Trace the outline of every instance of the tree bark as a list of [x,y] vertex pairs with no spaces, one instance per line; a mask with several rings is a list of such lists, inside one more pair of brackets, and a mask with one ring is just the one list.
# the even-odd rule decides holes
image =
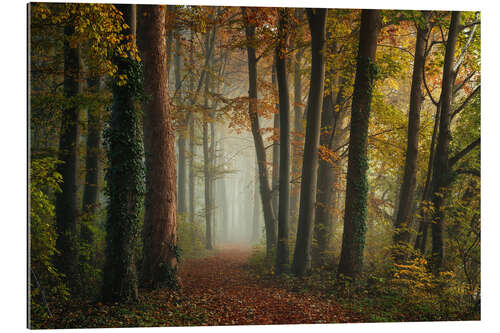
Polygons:
[[438,273],[442,266],[444,255],[444,240],[443,236],[445,215],[443,205],[446,189],[449,185],[450,176],[449,155],[449,148],[451,137],[450,127],[451,111],[451,105],[453,93],[454,76],[453,66],[455,55],[456,47],[460,26],[460,20],[461,12],[455,11],[452,13],[446,46],[443,71],[442,86],[440,101],[441,109],[439,131],[433,169],[433,191],[432,200],[433,204],[432,225],[432,247],[431,266],[434,272]]
[[249,115],[252,133],[256,150],[256,154],[258,163],[259,175],[259,181],[262,205],[263,209],[266,234],[266,252],[268,256],[271,256],[277,240],[276,229],[276,220],[274,211],[272,205],[272,196],[267,173],[267,162],[265,149],[260,130],[259,120],[257,110],[257,59],[254,45],[255,41],[255,25],[250,22],[246,12],[253,9],[243,7],[242,12],[244,19],[247,44],[248,67],[249,75]]
[[[57,170],[62,176],[61,192],[56,193],[55,213],[56,217],[56,229],[57,233],[56,248],[59,253],[55,259],[55,266],[59,272],[64,274],[66,282],[71,291],[75,291],[78,272],[77,214],[78,147],[79,129],[79,108],[74,101],[70,101],[68,106],[62,110],[58,158],[62,163],[58,165]],[[80,47],[71,48],[69,40],[74,33],[74,26],[68,24],[64,29],[64,81],[63,85],[64,97],[69,100],[81,93],[80,76]]]
[[372,92],[375,81],[377,70],[375,63],[378,33],[380,29],[380,12],[376,10],[362,10],[358,57],[351,112],[351,123],[348,159],[347,180],[344,219],[344,228],[341,255],[338,272],[339,277],[348,277],[355,280],[362,271],[363,256],[366,228],[368,184],[367,179],[368,162],[367,157],[367,137],[371,104]]
[[165,6],[153,5],[141,5],[140,46],[144,67],[144,82],[145,92],[150,98],[144,105],[147,124],[146,128],[150,131],[145,141],[148,146],[146,158],[146,202],[143,238],[144,242],[143,247],[144,256],[143,265],[143,281],[146,286],[157,288],[165,286],[174,288],[177,284],[177,261],[178,253],[177,249],[176,192],[176,168],[174,144],[174,135],[169,107],[166,48],[165,13]]
[[[279,39],[279,43],[275,53],[276,72],[278,88],[279,102],[280,142],[279,155],[279,199],[278,222],[278,235],[276,261],[276,274],[280,274],[287,271],[289,267],[289,218],[290,174],[290,122],[289,117],[290,111],[289,90],[285,55],[287,50],[288,36],[287,32],[288,26],[288,9],[279,9],[279,23],[278,27]],[[276,166],[277,165],[273,165],[273,170]]]
[[408,119],[408,136],[403,180],[400,191],[398,211],[394,227],[393,244],[394,242],[393,255],[396,262],[401,263],[407,256],[410,237],[410,222],[416,184],[419,134],[420,122],[420,113],[424,97],[422,89],[425,62],[426,40],[429,30],[427,19],[430,12],[422,12],[424,23],[417,22],[417,32],[412,80],[410,95],[410,101]]
[[311,250],[314,212],[316,192],[318,161],[318,150],[320,134],[321,118],[321,113],[323,101],[325,69],[325,47],[326,23],[327,9],[307,9],[307,13],[312,40],[311,45],[311,79],[307,109],[307,120],[301,183],[299,216],[295,251],[293,261],[292,270],[295,275],[301,276],[311,269]]

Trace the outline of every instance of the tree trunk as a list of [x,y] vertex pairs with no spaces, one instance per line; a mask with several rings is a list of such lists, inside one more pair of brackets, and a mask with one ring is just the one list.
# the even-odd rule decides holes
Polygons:
[[260,221],[259,198],[259,177],[258,166],[256,163],[255,170],[254,184],[253,211],[253,215],[252,242],[255,242],[254,243],[258,241],[260,237]]
[[452,14],[446,46],[443,71],[442,87],[440,99],[441,111],[440,117],[439,132],[433,169],[433,191],[432,200],[434,209],[432,219],[432,251],[431,264],[433,271],[437,273],[442,267],[444,255],[444,241],[443,236],[445,216],[443,206],[446,188],[449,186],[450,175],[449,156],[449,148],[451,136],[450,130],[451,108],[452,97],[453,93],[454,76],[453,66],[457,41],[459,30],[461,12],[455,11]]
[[[325,256],[333,231],[333,227],[334,215],[332,211],[337,208],[337,199],[338,197],[336,188],[340,180],[340,161],[334,160],[330,162],[320,159],[318,169],[318,180],[315,213],[314,236],[317,243],[313,247],[313,261],[315,265],[320,266],[326,264]],[[321,122],[322,133],[320,137],[320,145],[331,150],[336,150],[343,135],[341,127],[347,115],[346,108],[341,108],[336,111],[336,107],[342,105],[342,94],[345,82],[345,79],[341,78],[333,73],[329,73],[328,77],[333,78],[333,86],[339,91],[334,95],[331,90],[325,93],[323,100],[323,112]]]
[[254,10],[247,8],[242,8],[242,11],[245,23],[246,43],[248,59],[249,77],[249,115],[252,133],[256,150],[256,154],[258,163],[259,175],[259,181],[262,205],[263,209],[266,234],[266,252],[268,256],[272,255],[272,251],[275,246],[277,238],[276,231],[276,220],[272,205],[272,197],[268,179],[266,154],[264,145],[260,130],[259,120],[257,110],[257,59],[254,45],[255,41],[255,26],[248,21],[247,10]]
[[296,245],[294,254],[292,270],[294,274],[301,276],[311,269],[311,251],[314,211],[316,195],[317,174],[318,162],[318,150],[320,134],[321,118],[321,113],[323,101],[325,68],[325,42],[327,9],[307,9],[307,13],[311,35],[312,42],[311,51],[311,75],[310,86],[307,109],[307,120],[301,183],[299,216],[297,234]]
[[[208,138],[208,112],[209,75],[205,75],[204,110],[204,118],[202,127],[203,129],[203,148],[204,162],[203,166],[204,172],[204,181],[205,215],[205,245],[206,249],[213,249],[213,236],[212,223],[213,223],[212,216],[212,201],[211,197],[213,193],[212,189],[211,168],[212,170],[211,151],[211,147],[209,147]],[[206,57],[209,57],[210,43],[209,33],[207,30],[205,42],[206,50]]]
[[[138,287],[136,263],[136,252],[140,221],[139,214],[143,192],[143,178],[144,172],[142,162],[143,153],[139,127],[140,121],[139,111],[135,109],[136,99],[139,92],[137,82],[128,82],[124,85],[119,85],[116,78],[113,82],[113,102],[110,126],[105,135],[109,167],[106,172],[106,183],[108,196],[106,230],[106,261],[104,267],[102,297],[105,302],[134,301],[138,299]],[[141,76],[139,63],[134,60],[115,55],[114,60],[117,67],[117,74],[132,78]],[[135,5],[118,5],[117,7],[123,14],[124,20],[131,28],[135,19]],[[125,29],[122,34],[127,35],[132,34],[132,29]]]
[[376,10],[362,10],[358,57],[352,104],[350,136],[349,145],[347,179],[344,219],[344,228],[341,255],[338,272],[339,276],[349,277],[355,280],[361,274],[366,228],[367,202],[368,187],[367,176],[368,165],[367,154],[367,137],[371,105],[372,91],[375,81],[377,69],[375,61],[378,34],[380,27],[380,12]]
[[[65,281],[72,292],[76,289],[76,285],[78,270],[77,216],[78,143],[79,133],[79,107],[73,103],[62,110],[58,159],[64,163],[59,164],[57,170],[62,176],[61,192],[56,193],[55,211],[57,236],[56,247],[58,254],[55,260],[55,266],[61,274],[65,274]],[[64,93],[64,97],[68,100],[77,96],[81,91],[81,86],[79,82],[80,74],[80,50],[78,46],[74,48],[70,47],[69,40],[75,31],[73,25],[67,25],[64,29]]]
[[[299,147],[298,143],[302,143],[303,139],[301,135],[304,131],[302,122],[303,116],[301,104],[302,104],[302,86],[301,63],[304,52],[304,48],[300,48],[297,44],[298,49],[295,54],[294,67],[294,133],[295,131],[294,140],[296,143],[293,147],[292,174],[294,179],[301,171],[301,150]],[[299,201],[300,185],[294,182],[290,199],[290,215],[293,227],[296,227],[296,222],[298,219],[298,211]],[[302,15],[302,9],[296,9],[295,13],[298,20]],[[302,34],[302,29],[298,29],[298,34]]]
[[[278,234],[276,264],[276,274],[280,274],[287,271],[289,267],[289,218],[290,174],[290,122],[289,118],[290,110],[289,92],[285,53],[287,50],[288,36],[286,30],[288,27],[289,14],[287,9],[279,9],[279,23],[278,30],[280,39],[275,56],[277,80],[279,96],[280,145],[279,152],[279,199],[278,222]],[[273,165],[273,170],[276,166],[277,165]]]
[[424,23],[417,22],[417,34],[415,50],[413,71],[408,119],[408,135],[406,156],[403,181],[401,186],[397,216],[394,227],[393,241],[394,245],[393,254],[396,262],[400,263],[407,257],[410,235],[410,224],[416,181],[418,151],[418,147],[420,120],[420,112],[424,98],[422,91],[422,87],[425,63],[425,59],[426,39],[429,31],[429,27],[427,22],[428,12],[423,12]]
[[[196,239],[195,238],[195,171],[194,163],[195,153],[195,127],[196,123],[195,120],[194,115],[190,113],[188,120],[189,132],[189,182],[188,186],[189,198],[189,215],[191,227],[192,240]],[[190,43],[190,50],[189,61],[192,68],[194,65],[194,47],[193,43],[194,39],[194,34],[191,30]],[[191,93],[194,89],[194,77],[191,73],[189,83],[189,90]],[[193,97],[190,97],[190,104],[194,105],[195,101]]]
[[177,261],[178,253],[177,248],[176,201],[176,170],[173,127],[169,108],[167,66],[166,52],[165,7],[158,5],[141,5],[141,28],[140,45],[144,68],[144,78],[145,94],[151,97],[144,106],[149,133],[145,135],[145,141],[148,146],[146,158],[146,202],[143,238],[144,242],[143,281],[146,286],[157,288],[165,286],[174,288],[177,284]]
[[[272,192],[272,202],[274,213],[278,212],[279,206],[279,194],[278,192],[280,173],[279,165],[280,161],[280,144],[277,140],[273,140],[272,153],[272,182],[271,186]],[[274,114],[273,125],[276,132],[273,134],[279,133],[280,130],[280,110],[279,103],[275,103],[275,107],[279,112]],[[276,79],[276,59],[272,66],[272,88],[278,90]]]
[[433,132],[431,141],[427,172],[422,198],[422,201],[420,205],[420,219],[418,233],[415,242],[414,248],[420,251],[421,254],[424,255],[426,251],[428,229],[429,223],[430,218],[428,209],[423,209],[428,207],[428,204],[431,200],[432,190],[432,186],[431,182],[432,178],[432,170],[434,162],[436,141],[438,132],[440,115],[440,105],[438,104],[436,111]]
[[[178,136],[178,190],[177,205],[178,215],[179,215],[185,218],[187,211],[186,188],[186,134],[188,123],[188,117],[185,111],[182,111],[182,118],[180,122],[181,124]],[[181,87],[182,83],[181,78],[181,48],[179,38],[176,38],[175,42],[176,50],[174,54],[174,73],[176,85],[175,86],[175,102],[178,107],[181,107],[182,99]]]
[[[101,139],[102,121],[101,110],[90,105],[87,110],[87,131],[86,154],[86,164],[85,168],[86,172],[82,208],[82,222],[80,228],[80,234],[81,240],[91,250],[94,242],[94,237],[91,225],[94,223],[98,206],[99,180],[99,160],[101,152]],[[87,80],[88,89],[92,93],[96,93],[100,91],[101,87],[101,78],[98,77]],[[91,258],[87,258],[88,262],[92,262]],[[91,256],[94,251],[90,251]]]

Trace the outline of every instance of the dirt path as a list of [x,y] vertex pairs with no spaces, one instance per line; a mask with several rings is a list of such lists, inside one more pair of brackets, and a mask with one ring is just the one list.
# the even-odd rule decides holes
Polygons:
[[352,315],[333,302],[319,299],[313,296],[294,293],[281,288],[276,284],[271,284],[252,277],[245,266],[251,253],[250,247],[232,246],[228,245],[219,249],[215,256],[200,259],[188,260],[181,266],[180,275],[183,286],[182,293],[189,298],[193,306],[208,314],[208,325],[285,324],[350,322],[357,321]]

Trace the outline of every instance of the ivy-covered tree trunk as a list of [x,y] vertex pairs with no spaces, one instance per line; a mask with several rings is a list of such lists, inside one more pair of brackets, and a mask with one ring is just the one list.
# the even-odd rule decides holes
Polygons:
[[257,59],[254,45],[255,41],[255,25],[249,19],[247,11],[254,10],[249,8],[242,8],[242,12],[245,24],[246,42],[248,60],[249,80],[249,115],[252,133],[254,141],[258,166],[260,191],[263,210],[266,235],[266,252],[268,256],[271,256],[277,240],[276,226],[277,226],[275,214],[272,205],[272,194],[269,186],[269,182],[267,170],[267,163],[266,152],[260,130],[259,120],[257,110]]
[[[106,227],[106,260],[103,273],[102,299],[106,302],[129,301],[135,301],[138,297],[138,282],[136,264],[136,252],[138,241],[140,225],[139,214],[144,185],[143,183],[144,169],[142,161],[143,153],[140,126],[140,112],[135,108],[136,98],[142,93],[142,72],[140,64],[129,57],[125,58],[117,54],[113,57],[117,68],[117,74],[112,82],[113,100],[111,119],[105,134],[105,140],[109,165],[106,171],[106,192],[108,197]],[[132,27],[135,20],[132,9],[133,5],[117,5],[128,25]],[[126,75],[128,79],[125,84],[119,83],[118,75]],[[125,29],[122,34],[127,35],[132,33],[131,29]]]
[[339,277],[348,277],[355,280],[361,272],[362,268],[366,229],[368,184],[367,179],[368,164],[367,153],[367,138],[373,88],[377,72],[375,61],[378,34],[380,29],[380,12],[376,10],[362,10],[358,56],[351,112],[351,122],[348,161],[346,193],[344,217],[344,226],[341,255],[338,272]]
[[417,34],[414,58],[414,63],[412,81],[410,95],[410,101],[408,119],[408,137],[403,181],[401,187],[397,215],[394,227],[394,233],[393,237],[394,247],[394,257],[397,262],[401,262],[407,257],[410,235],[410,222],[415,193],[417,166],[419,136],[420,118],[420,112],[424,98],[422,88],[425,63],[425,59],[426,39],[428,34],[429,28],[427,21],[428,12],[423,12],[422,15],[424,22],[417,22]]
[[287,9],[279,9],[279,23],[278,27],[279,43],[276,49],[275,54],[276,72],[279,97],[280,146],[279,153],[279,197],[278,220],[278,235],[276,259],[276,274],[280,274],[289,270],[289,214],[290,180],[290,108],[288,80],[285,55],[288,45],[288,35],[286,29],[289,29],[289,13]]
[[174,144],[174,134],[169,106],[166,49],[165,6],[155,5],[140,5],[140,46],[144,67],[144,87],[147,100],[144,105],[146,128],[150,133],[145,133],[146,153],[146,201],[143,240],[143,279],[144,285],[153,288],[177,286],[177,265],[178,261],[176,207],[177,202],[176,183],[176,166]]
[[444,240],[443,236],[445,216],[443,206],[446,188],[449,186],[450,176],[449,153],[451,135],[450,131],[451,111],[451,105],[453,94],[453,89],[455,74],[453,69],[457,40],[459,32],[461,12],[455,11],[452,14],[446,45],[440,101],[441,108],[440,113],[439,135],[438,136],[433,169],[433,191],[432,200],[433,204],[432,225],[432,249],[431,264],[433,271],[437,273],[442,267],[444,255]]
[[61,192],[56,193],[56,200],[55,207],[57,236],[56,247],[58,254],[55,259],[55,265],[59,272],[65,275],[65,280],[71,291],[75,291],[78,278],[78,246],[77,223],[77,193],[78,167],[79,109],[74,98],[81,93],[80,74],[80,47],[71,47],[69,39],[74,35],[74,26],[66,25],[64,29],[64,81],[63,85],[64,97],[69,103],[62,111],[62,115],[60,131],[58,159],[63,163],[59,164],[57,170],[62,176]]
[[293,260],[292,270],[295,275],[301,276],[311,269],[311,251],[314,213],[316,194],[318,159],[318,151],[320,135],[321,119],[321,114],[323,101],[325,70],[325,49],[326,23],[327,9],[320,9],[307,9],[307,14],[311,35],[311,74],[309,95],[307,109],[307,119],[301,182],[299,215],[296,244]]

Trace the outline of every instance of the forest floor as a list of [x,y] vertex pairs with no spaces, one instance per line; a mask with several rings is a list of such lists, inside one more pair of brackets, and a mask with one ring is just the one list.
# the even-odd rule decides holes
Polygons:
[[235,325],[266,324],[334,323],[367,321],[362,319],[359,313],[345,308],[330,297],[320,297],[304,290],[296,291],[270,276],[258,276],[250,268],[248,263],[252,252],[251,248],[238,245],[226,245],[217,249],[213,254],[203,258],[187,259],[182,263],[179,273],[181,288],[174,292],[166,289],[142,293],[141,301],[136,304],[123,304],[105,305],[98,302],[68,305],[61,309],[55,310],[52,317],[34,326],[42,328],[112,327],[180,326]]

